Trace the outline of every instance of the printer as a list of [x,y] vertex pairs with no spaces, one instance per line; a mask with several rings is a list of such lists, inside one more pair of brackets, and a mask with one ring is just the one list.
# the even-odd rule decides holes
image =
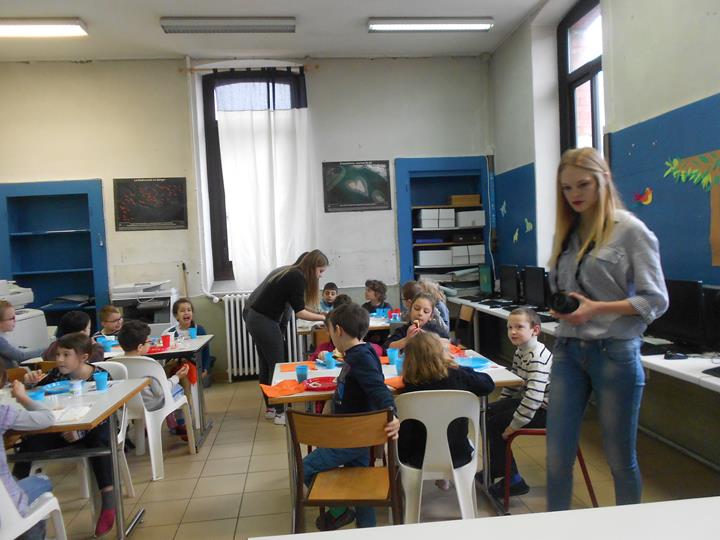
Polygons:
[[112,287],[110,297],[112,304],[123,309],[123,316],[127,319],[141,320],[149,324],[166,324],[170,326],[174,320],[172,315],[171,308],[173,304],[178,298],[177,289],[168,286],[171,280],[162,280],[120,284]]
[[0,299],[8,301],[16,309],[16,325],[14,331],[3,335],[9,342],[17,347],[32,349],[43,349],[47,347],[50,341],[45,316],[42,311],[24,307],[34,301],[33,289],[20,287],[13,281],[0,280]]

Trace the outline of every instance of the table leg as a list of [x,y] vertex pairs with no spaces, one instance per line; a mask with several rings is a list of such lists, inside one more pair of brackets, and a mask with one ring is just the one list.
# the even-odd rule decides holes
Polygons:
[[193,361],[196,367],[198,378],[197,387],[198,401],[196,410],[193,411],[196,417],[195,426],[197,426],[199,420],[199,428],[196,429],[195,439],[196,443],[196,448],[198,451],[203,444],[205,439],[213,426],[212,420],[206,420],[205,415],[204,386],[202,378],[202,359],[201,354],[202,348],[193,355]]
[[473,313],[473,317],[472,321],[473,327],[473,350],[480,352],[480,332],[479,315],[476,309]]
[[[297,505],[296,496],[297,492],[296,490],[297,480],[296,473],[297,469],[295,465],[295,454],[293,450],[292,440],[290,432],[289,422],[286,421],[285,429],[288,459],[289,475],[289,483],[291,498],[291,511],[290,515],[291,523],[291,533],[295,534],[302,531],[295,531]],[[287,407],[291,407],[293,405],[287,405]]]
[[490,467],[489,452],[487,434],[487,418],[488,400],[487,396],[481,396],[480,401],[481,415],[480,413],[481,436],[482,457],[483,471],[483,481],[481,491],[492,505],[498,515],[504,515],[506,513],[501,502],[496,499],[489,493],[490,479]]
[[115,498],[116,524],[116,537],[120,540],[124,540],[132,531],[144,514],[145,510],[142,506],[131,519],[130,524],[126,530],[125,528],[124,507],[118,453],[120,451],[117,439],[118,428],[116,415],[112,414],[109,419],[110,421],[110,447],[112,463],[113,479],[113,487]]

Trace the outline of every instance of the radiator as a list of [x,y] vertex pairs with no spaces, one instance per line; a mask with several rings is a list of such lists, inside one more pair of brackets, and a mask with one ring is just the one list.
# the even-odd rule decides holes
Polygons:
[[[223,297],[225,312],[228,369],[227,367],[228,381],[232,382],[233,377],[255,375],[259,374],[259,358],[255,349],[252,338],[247,329],[242,317],[242,313],[250,294],[234,294]],[[286,339],[288,346],[288,359],[282,359],[282,361],[296,360],[301,358],[303,353],[301,340],[297,334],[296,320],[293,314],[290,322],[287,327]]]

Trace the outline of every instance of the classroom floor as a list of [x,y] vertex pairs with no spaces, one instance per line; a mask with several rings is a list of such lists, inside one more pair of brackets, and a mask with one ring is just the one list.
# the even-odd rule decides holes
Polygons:
[[[137,497],[132,500],[125,499],[126,514],[131,515],[140,504],[147,509],[144,520],[130,537],[135,540],[179,540],[201,538],[205,540],[241,540],[256,536],[290,533],[289,493],[285,436],[284,429],[264,419],[256,381],[246,381],[233,384],[215,384],[206,394],[208,411],[215,425],[201,451],[195,455],[187,455],[187,445],[177,437],[165,433],[165,479],[152,483],[149,457],[127,453]],[[645,435],[639,434],[639,454],[644,482],[643,502],[720,495],[720,474]],[[54,493],[60,500],[69,539],[91,539],[93,530],[88,501],[80,498],[75,467],[66,463],[54,463],[43,467],[55,483]],[[543,437],[522,437],[515,440],[514,449],[521,473],[532,488],[528,495],[512,498],[511,512],[517,514],[543,511],[545,507],[545,442]],[[612,480],[602,454],[598,423],[590,414],[583,427],[582,448],[600,504],[609,506],[614,500]],[[442,492],[431,482],[425,482],[421,520],[427,521],[459,518],[454,491]],[[590,503],[581,475],[576,471],[573,508],[589,507]],[[479,496],[479,516],[486,517],[495,515],[483,498]],[[315,510],[307,510],[307,531],[314,531]],[[388,523],[387,511],[378,509],[378,521],[382,526]]]

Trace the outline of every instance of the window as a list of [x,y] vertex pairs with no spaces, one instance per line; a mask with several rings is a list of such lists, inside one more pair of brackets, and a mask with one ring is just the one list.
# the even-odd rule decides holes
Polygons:
[[598,0],[583,0],[572,8],[558,26],[558,54],[560,113],[561,151],[571,148],[593,146],[603,153],[604,102],[602,64],[602,20]]
[[218,126],[218,113],[230,111],[276,111],[307,107],[307,101],[304,74],[301,69],[299,73],[288,70],[265,69],[257,70],[214,72],[202,77],[204,119],[210,220],[214,273],[215,280],[230,280],[234,279],[231,251],[232,228],[229,224],[220,147],[220,138]]

